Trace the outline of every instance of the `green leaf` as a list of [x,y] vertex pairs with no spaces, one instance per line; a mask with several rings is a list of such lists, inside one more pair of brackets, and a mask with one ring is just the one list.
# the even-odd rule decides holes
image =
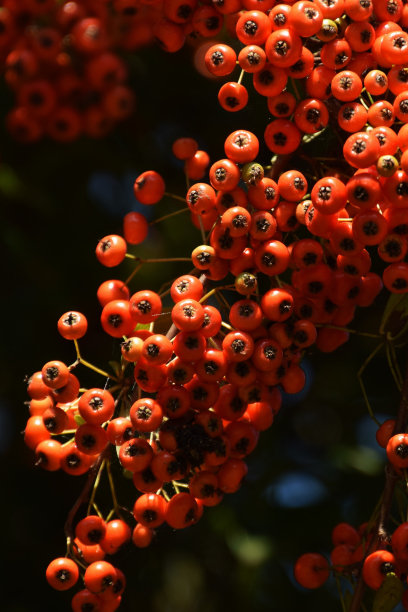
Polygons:
[[380,588],[376,593],[373,604],[372,612],[391,612],[394,608],[401,600],[404,590],[401,580],[393,573],[386,574],[386,576]]
[[138,322],[135,329],[138,330],[142,330],[146,329],[149,330],[150,328],[150,323],[145,324],[139,323]]

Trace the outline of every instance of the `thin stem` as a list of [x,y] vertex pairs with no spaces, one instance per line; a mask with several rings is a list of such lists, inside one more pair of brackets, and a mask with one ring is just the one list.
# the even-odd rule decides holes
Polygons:
[[80,363],[86,367],[87,367],[100,374],[104,377],[114,380],[115,382],[119,382],[119,379],[113,375],[109,374],[105,371],[92,364],[86,360],[82,358],[80,353],[78,341],[74,338],[74,343],[76,351],[77,359],[77,363],[76,365]]
[[106,460],[104,459],[101,464],[98,471],[93,487],[91,496],[88,503],[87,511],[87,515],[89,515],[92,507],[94,504],[96,494],[100,481],[102,473],[106,463]]
[[224,327],[230,331],[234,331],[234,328],[230,325],[227,323],[223,321],[221,323],[222,328],[223,327]]
[[89,362],[81,358],[80,361],[81,364],[109,379],[111,379],[115,381],[115,382],[119,382],[119,379],[113,375],[109,374],[103,370],[95,366]]
[[328,324],[316,324],[316,327],[324,327],[332,329],[336,329],[342,331],[366,337],[374,338],[378,339],[382,337],[380,334],[376,334],[368,332],[363,332],[349,328],[345,327]]
[[79,509],[88,497],[97,477],[101,464],[105,459],[109,451],[109,446],[99,455],[94,465],[90,469],[86,482],[79,496],[68,514],[64,527],[64,531],[68,542],[72,542],[74,538],[73,522]]
[[383,344],[381,341],[375,348],[372,352],[366,359],[362,365],[357,373],[357,377],[360,384],[361,390],[370,416],[379,427],[381,425],[374,415],[371,405],[369,401],[368,397],[363,380],[362,375],[368,365],[383,346]]
[[239,77],[237,83],[240,84],[241,84],[242,81],[245,73],[245,70],[242,69]]
[[116,493],[116,491],[112,474],[111,469],[111,463],[109,459],[106,463],[107,472],[109,484],[110,489],[114,508],[114,512],[119,516],[121,515],[120,505],[119,505]]
[[341,587],[339,579],[336,573],[335,576],[335,577],[337,589],[341,604],[342,610],[342,612],[347,612],[345,603],[341,589]]
[[366,103],[360,95],[359,101],[363,106],[366,110],[369,110],[369,108]]
[[391,347],[392,345],[388,342],[386,342],[386,353],[388,365],[397,388],[401,393],[402,387],[402,382],[401,384],[400,374],[396,368],[395,359],[395,351],[393,354]]
[[186,261],[191,263],[191,258],[187,257],[176,257],[172,258],[152,258],[144,260],[142,260],[142,263],[154,263],[173,262],[179,262]]
[[125,285],[128,285],[133,278],[141,268],[143,264],[141,263],[139,263],[135,268],[133,271],[124,282]]
[[186,203],[186,199],[182,197],[175,194],[173,194],[169,192],[164,192],[164,195],[172,199],[183,202],[184,204]]
[[204,302],[217,292],[219,289],[219,287],[212,289],[201,298],[200,298],[199,302],[200,304]]
[[296,82],[296,80],[291,77],[290,78],[290,82],[293,89],[294,94],[298,102],[301,98]]
[[189,211],[189,207],[185,207],[185,208],[172,212],[150,222],[149,225],[151,226],[156,224],[167,219],[185,212]]
[[100,510],[99,509],[99,508],[95,502],[94,501],[92,505],[98,516],[103,519],[103,516]]
[[393,360],[394,365],[396,374],[400,383],[401,391],[403,384],[403,379],[399,366],[394,345],[391,340],[390,345],[390,349]]

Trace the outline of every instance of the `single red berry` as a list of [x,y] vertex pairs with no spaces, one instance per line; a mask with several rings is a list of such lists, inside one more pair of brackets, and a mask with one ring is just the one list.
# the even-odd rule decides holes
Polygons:
[[193,496],[188,493],[179,493],[174,495],[168,503],[165,514],[165,519],[168,524],[175,529],[181,529],[189,526],[197,522],[198,518],[197,504]]
[[383,582],[388,573],[395,573],[396,567],[396,560],[394,555],[390,552],[386,550],[377,550],[366,557],[364,561],[362,573],[364,581],[368,587],[374,590],[378,590]]
[[70,588],[75,585],[79,577],[79,572],[77,564],[71,559],[65,557],[54,559],[48,566],[46,572],[46,578],[48,582],[54,589],[62,591]]
[[149,528],[156,528],[164,522],[167,503],[161,495],[151,493],[149,494],[143,494],[136,500],[133,511],[134,516],[137,522]]
[[137,177],[134,184],[134,194],[137,200],[143,204],[150,205],[157,203],[163,196],[165,191],[165,184],[161,175],[154,171],[146,171]]
[[107,267],[114,267],[120,264],[125,258],[127,248],[126,241],[121,236],[115,235],[107,235],[98,242],[96,249],[96,256],[101,264]]
[[62,337],[69,340],[78,339],[84,336],[86,333],[88,325],[86,317],[82,313],[73,311],[69,311],[61,316],[58,322],[58,330]]
[[400,468],[402,469],[408,467],[408,434],[402,433],[391,436],[387,444],[386,449],[388,459],[392,465],[396,468]]
[[140,213],[132,211],[126,214],[123,220],[123,229],[124,237],[127,243],[132,244],[139,244],[143,242],[147,237],[149,228],[148,223],[144,215]]
[[67,366],[62,362],[56,360],[48,362],[43,366],[42,371],[42,378],[45,384],[49,387],[54,389],[62,387],[66,385],[68,381],[69,377],[69,370]]
[[327,580],[330,574],[328,561],[323,555],[316,553],[306,553],[297,559],[294,569],[294,576],[298,583],[305,588],[313,589],[322,586]]

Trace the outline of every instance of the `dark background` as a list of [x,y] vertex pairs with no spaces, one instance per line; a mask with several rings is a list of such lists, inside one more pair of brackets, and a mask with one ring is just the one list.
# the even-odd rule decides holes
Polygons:
[[[153,47],[128,58],[137,101],[135,115],[102,141],[83,139],[65,146],[45,140],[31,145],[18,145],[1,128],[0,181],[2,262],[0,404],[2,589],[0,608],[6,612],[69,610],[71,594],[54,592],[45,582],[45,569],[52,558],[65,555],[63,527],[67,513],[82,488],[85,477],[71,477],[62,472],[48,473],[33,466],[33,453],[23,445],[22,433],[28,414],[24,378],[55,357],[69,363],[75,358],[71,344],[59,337],[55,325],[61,313],[73,308],[87,315],[91,330],[80,344],[85,358],[103,366],[116,355],[115,342],[100,337],[99,310],[95,294],[99,283],[109,278],[125,278],[132,269],[127,262],[112,270],[101,268],[93,254],[97,241],[108,233],[120,233],[123,214],[138,207],[131,190],[135,177],[147,168],[163,172],[168,190],[184,196],[184,179],[181,164],[171,157],[171,144],[176,137],[192,135],[214,160],[224,157],[223,140],[233,130],[243,127],[261,135],[269,119],[265,101],[254,95],[250,85],[250,105],[239,114],[229,114],[218,107],[216,96],[220,82],[205,79],[193,69],[190,48],[170,56]],[[138,551],[130,545],[117,556],[117,563],[126,574],[128,582],[121,611],[144,610],[151,612],[220,612],[226,608],[254,612],[340,609],[333,580],[317,592],[306,592],[293,582],[293,563],[300,554],[314,550],[329,554],[331,529],[342,520],[357,525],[367,520],[383,488],[384,453],[375,446],[375,428],[368,416],[355,375],[375,345],[375,340],[353,336],[350,342],[331,356],[307,355],[304,363],[307,373],[307,388],[298,396],[287,398],[271,429],[261,436],[258,447],[249,459],[250,472],[239,493],[225,497],[221,505],[208,509],[199,524],[179,533],[162,526],[150,548]],[[180,216],[150,233],[148,241],[134,252],[157,256],[187,256],[200,241],[199,233]],[[395,412],[398,400],[385,362],[380,355],[364,373],[369,395],[380,420]],[[138,276],[131,290],[154,288],[191,268],[188,263],[175,267],[152,266]],[[385,301],[380,298],[376,307],[359,315],[354,327],[375,330]],[[133,483],[125,481],[120,493],[122,503],[134,504]],[[166,198],[156,207],[155,216],[178,209],[178,203]],[[13,102],[2,88],[0,97],[2,117]],[[261,150],[259,161],[268,163],[267,151]]]

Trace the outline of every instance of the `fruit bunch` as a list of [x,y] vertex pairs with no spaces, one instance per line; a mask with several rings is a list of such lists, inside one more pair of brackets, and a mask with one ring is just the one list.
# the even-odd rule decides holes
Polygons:
[[[144,241],[150,228],[143,214],[133,211],[124,218],[123,235],[107,235],[97,243],[96,257],[108,269],[120,265],[126,257],[134,260],[135,267],[128,280],[109,279],[98,288],[97,295],[101,308],[101,326],[106,334],[119,340],[120,358],[112,375],[82,358],[77,341],[88,331],[85,315],[70,310],[57,321],[60,334],[75,344],[77,359],[69,366],[59,360],[48,362],[29,379],[30,415],[25,432],[25,443],[36,452],[36,464],[50,471],[61,469],[72,475],[88,474],[88,480],[78,508],[88,500],[87,515],[73,527],[76,511],[67,525],[67,556],[53,561],[46,572],[50,584],[62,590],[73,585],[79,577],[78,566],[84,570],[84,589],[73,597],[74,611],[85,601],[109,601],[113,609],[120,601],[125,579],[104,557],[113,554],[131,538],[136,546],[148,546],[157,527],[164,523],[177,530],[196,523],[205,507],[219,504],[224,494],[236,491],[247,471],[246,457],[255,449],[260,432],[270,427],[281,404],[281,390],[295,394],[303,389],[306,377],[299,363],[306,349],[314,344],[328,352],[349,338],[344,326],[352,320],[356,306],[368,306],[382,287],[379,275],[358,268],[358,259],[335,251],[335,233],[326,244],[305,221],[305,208],[307,181],[303,173],[293,170],[282,173],[277,182],[265,177],[265,168],[255,160],[260,145],[255,135],[243,129],[230,134],[225,142],[226,158],[210,165],[209,182],[195,183],[186,191],[185,206],[175,213],[190,214],[192,223],[202,230],[202,242],[186,258],[168,258],[195,266],[192,271],[175,279],[168,290],[158,292],[146,288],[132,293],[129,288],[141,266],[161,261],[142,259],[127,249]],[[156,171],[146,171],[135,180],[134,189],[138,201],[148,207],[165,196],[165,181]],[[118,504],[111,467],[116,455],[122,470],[131,475],[137,494],[133,509],[122,509]],[[198,173],[199,159],[206,157],[193,139],[184,138],[174,142],[173,153],[184,162],[187,176]],[[114,506],[105,519],[94,501],[103,472],[107,473]],[[81,364],[99,373],[106,382],[99,387],[83,387],[73,371]],[[170,326],[161,334],[154,329],[170,314]],[[331,212],[332,218],[341,232],[342,222]],[[302,230],[305,237],[293,236],[294,229]],[[329,186],[342,182],[329,176]],[[354,261],[358,272],[345,267]],[[92,583],[93,574],[104,576]],[[371,261],[367,250],[364,261]]]
[[294,570],[295,577],[301,586],[308,589],[320,588],[328,579],[331,572],[338,578],[342,577],[353,581],[361,568],[360,584],[371,589],[375,593],[374,604],[379,609],[392,610],[400,601],[406,611],[408,607],[408,591],[404,586],[408,560],[407,551],[408,523],[403,521],[394,531],[378,541],[372,524],[366,522],[357,529],[347,523],[340,523],[332,530],[332,540],[333,548],[330,554],[330,564],[325,556],[319,553],[305,553],[297,560]]
[[134,94],[127,84],[128,68],[123,54],[157,42],[166,52],[175,52],[183,46],[187,37],[211,36],[219,32],[223,23],[223,16],[216,7],[198,4],[197,0],[89,0],[78,2],[67,0],[3,0],[0,9],[0,62],[6,86],[13,92],[15,104],[6,119],[6,125],[13,138],[22,142],[34,142],[45,136],[60,142],[71,142],[83,134],[93,138],[101,138],[134,111]]
[[[217,43],[209,48],[204,61],[214,76],[230,75],[237,62],[243,70],[237,82],[221,86],[220,105],[235,112],[247,105],[248,91],[242,84],[244,73],[252,73],[255,92],[265,97],[273,120],[267,124],[261,141],[249,129],[237,129],[224,140],[224,157],[211,164],[209,155],[192,138],[182,138],[173,143],[173,154],[183,162],[188,185],[185,197],[167,194],[164,179],[152,169],[135,178],[134,193],[140,204],[151,207],[165,197],[184,202],[182,208],[152,222],[164,221],[168,216],[188,213],[202,240],[186,258],[143,259],[131,250],[147,238],[150,226],[141,212],[131,212],[124,218],[123,235],[109,234],[97,242],[96,257],[107,268],[117,267],[127,258],[135,263],[128,279],[110,278],[97,289],[103,332],[118,340],[118,358],[111,373],[83,359],[77,342],[86,334],[87,322],[83,313],[68,311],[57,322],[61,335],[75,344],[76,360],[69,366],[59,360],[47,362],[29,381],[30,413],[24,437],[43,469],[88,475],[86,485],[66,524],[67,555],[51,562],[46,574],[51,585],[62,590],[71,587],[82,573],[85,587],[73,597],[73,610],[113,610],[119,605],[124,585],[124,575],[105,559],[131,539],[136,546],[147,546],[161,523],[178,530],[198,522],[205,506],[218,505],[224,494],[236,491],[247,471],[246,458],[256,447],[260,432],[269,428],[280,408],[282,393],[300,393],[306,381],[300,360],[312,346],[329,353],[348,340],[357,307],[369,307],[384,286],[392,295],[408,293],[408,130],[408,67],[408,13],[402,1],[315,0],[276,4],[272,0],[216,1],[212,3],[185,2],[184,22],[168,15],[169,7],[181,7],[181,3],[136,2],[167,14],[162,37],[182,40],[199,13],[207,31],[196,28],[204,37],[221,25],[221,15],[234,15],[236,39],[244,46],[237,54],[231,45]],[[389,502],[377,520],[348,541],[352,528],[337,525],[332,562],[335,570],[351,572],[375,590],[371,576],[393,574],[395,567],[381,565],[389,552],[382,547]],[[380,431],[391,465],[384,498],[391,499],[398,470],[406,468],[408,443],[405,432],[408,411],[404,394],[398,417]],[[140,267],[171,261],[190,267],[162,289],[132,287]],[[294,572],[301,585],[314,588],[326,581],[330,571],[326,558],[308,554],[299,559]],[[118,504],[112,466],[116,461],[133,482],[137,495],[132,509]],[[105,515],[95,499],[103,477],[108,481],[113,507]],[[99,387],[88,386],[72,372],[81,364],[103,377]],[[334,139],[344,157],[324,156],[324,139]],[[376,336],[388,350],[393,338],[384,325]],[[403,388],[394,350],[390,349],[396,381]],[[86,504],[86,515],[74,526],[79,510]],[[312,154],[318,142],[322,145],[323,156]]]

